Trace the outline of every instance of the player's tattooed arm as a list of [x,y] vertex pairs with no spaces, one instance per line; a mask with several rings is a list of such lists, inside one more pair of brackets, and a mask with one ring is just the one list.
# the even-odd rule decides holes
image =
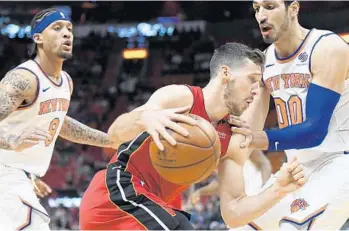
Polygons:
[[[34,100],[37,89],[37,80],[35,76],[31,73],[25,70],[21,69],[17,69],[9,72],[3,78],[0,83],[0,122],[9,116],[13,112],[25,101],[29,102]],[[10,133],[3,128],[0,128],[0,149],[13,150],[13,144],[18,140],[18,136]]]
[[109,139],[107,134],[101,131],[91,128],[84,124],[68,116],[66,116],[62,127],[59,135],[63,138],[70,141],[77,143],[84,144],[101,147],[115,147],[115,144]]

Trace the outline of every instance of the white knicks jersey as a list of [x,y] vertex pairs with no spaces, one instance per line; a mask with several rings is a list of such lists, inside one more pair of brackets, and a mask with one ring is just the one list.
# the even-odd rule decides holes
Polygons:
[[[297,50],[290,57],[283,59],[278,58],[276,53],[274,45],[269,46],[266,52],[266,56],[265,69],[263,75],[263,80],[265,85],[274,99],[280,129],[289,126],[301,123],[306,119],[306,99],[309,86],[312,80],[311,65],[310,63],[313,50],[319,40],[327,36],[338,36],[331,31],[311,29],[304,40]],[[325,155],[336,152],[343,152],[349,150],[349,81],[345,82],[345,89],[335,109],[329,125],[328,133],[321,145],[310,149],[292,150],[286,150],[287,158],[296,155],[299,160],[303,162],[319,158],[321,155]]]
[[36,75],[38,82],[37,96],[34,102],[29,105],[23,105],[7,117],[7,118],[0,122],[0,128],[12,133],[20,133],[24,130],[34,126],[38,126],[48,131],[53,138],[50,140],[40,141],[39,144],[19,152],[4,150],[0,149],[0,163],[15,168],[21,169],[39,176],[43,176],[46,172],[49,166],[56,140],[59,134],[67,112],[69,107],[71,93],[69,79],[68,75],[62,71],[61,74],[61,83],[58,85],[51,81],[45,74],[34,60],[28,60],[15,68],[25,69]]

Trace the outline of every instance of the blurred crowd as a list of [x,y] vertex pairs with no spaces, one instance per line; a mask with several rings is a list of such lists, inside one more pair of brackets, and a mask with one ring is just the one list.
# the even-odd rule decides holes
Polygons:
[[[89,126],[106,132],[109,126],[118,115],[131,110],[145,103],[155,89],[163,85],[174,83],[182,83],[198,85],[205,85],[209,77],[209,61],[213,51],[218,44],[212,36],[204,36],[199,32],[194,31],[181,35],[175,33],[165,47],[155,41],[150,41],[150,46],[154,55],[150,57],[148,63],[144,63],[144,60],[122,60],[115,55],[123,42],[111,36],[102,37],[93,33],[83,39],[76,39],[74,43],[74,57],[70,60],[65,62],[64,69],[73,77],[74,89],[68,114]],[[79,228],[78,203],[63,203],[61,198],[81,198],[91,179],[98,170],[105,168],[115,150],[98,148],[84,145],[74,144],[59,138],[57,142],[49,170],[43,179],[52,189],[53,193],[42,201],[51,217],[51,229],[75,230]],[[219,208],[219,200],[218,196],[204,197],[193,206],[188,199],[194,188],[182,195],[182,207],[192,214],[192,221],[196,229],[218,230],[227,229],[220,215]],[[0,36],[0,58],[3,62],[0,70],[2,76],[9,70],[27,59],[27,50],[30,46],[30,40],[10,39]],[[211,178],[195,186],[196,189],[210,182]]]
[[[175,31],[173,36],[164,41],[149,40],[149,54],[148,60],[123,60],[120,53],[125,41],[109,35],[105,37],[92,33],[84,39],[79,38],[74,40],[74,57],[70,60],[65,62],[64,68],[72,77],[74,84],[74,90],[68,114],[91,127],[107,132],[109,126],[116,117],[145,103],[155,89],[168,84],[189,84],[202,86],[206,84],[209,78],[209,61],[215,47],[227,41],[223,39],[218,41],[213,36],[195,31],[180,34]],[[43,179],[54,190],[49,198],[43,199],[43,203],[51,217],[51,229],[75,230],[79,228],[78,203],[70,206],[51,202],[55,199],[64,198],[81,198],[84,192],[95,173],[106,166],[115,150],[98,148],[71,143],[58,138],[50,168]],[[205,181],[198,184],[182,195],[182,205],[184,209],[192,214],[192,222],[196,229],[213,230],[227,230],[219,211],[219,196],[202,197],[198,203],[192,204],[189,199],[192,191],[208,184],[215,177],[213,176]],[[0,36],[0,75],[3,76],[9,70],[27,59],[27,52],[31,42],[25,39],[10,39],[6,36]],[[283,153],[266,153],[272,164],[274,173],[285,159]],[[275,109],[271,103],[270,112],[267,120],[266,127],[270,128],[277,127]],[[256,41],[260,44],[260,39],[251,37]]]

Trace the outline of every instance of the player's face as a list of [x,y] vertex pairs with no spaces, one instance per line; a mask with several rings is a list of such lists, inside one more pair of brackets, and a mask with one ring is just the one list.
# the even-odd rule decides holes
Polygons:
[[261,70],[261,66],[257,65],[247,58],[245,64],[239,68],[231,72],[232,76],[231,80],[227,82],[224,92],[224,98],[225,104],[231,114],[239,116],[246,110],[250,103],[252,103],[253,99],[256,94],[259,87],[259,82],[261,79],[262,74]]
[[72,31],[73,27],[71,22],[62,20],[58,20],[47,27],[42,33],[42,44],[44,51],[57,56],[62,59],[68,59],[72,57],[73,45],[73,35]]
[[259,25],[260,30],[263,37],[264,42],[270,44],[276,42],[288,29],[290,25],[290,16],[288,15],[288,11],[283,1],[277,0],[256,0],[253,2],[253,6],[255,13],[255,17]]

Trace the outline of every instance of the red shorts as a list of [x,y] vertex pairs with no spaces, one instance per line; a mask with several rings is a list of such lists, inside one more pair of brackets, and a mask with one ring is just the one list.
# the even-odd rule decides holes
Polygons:
[[117,167],[117,164],[110,164],[106,170],[99,171],[92,180],[82,199],[80,210],[80,229],[83,230],[173,230],[180,227],[180,222],[177,216],[175,211],[172,209],[163,201],[154,194],[149,192],[141,185],[141,181],[127,172]]

